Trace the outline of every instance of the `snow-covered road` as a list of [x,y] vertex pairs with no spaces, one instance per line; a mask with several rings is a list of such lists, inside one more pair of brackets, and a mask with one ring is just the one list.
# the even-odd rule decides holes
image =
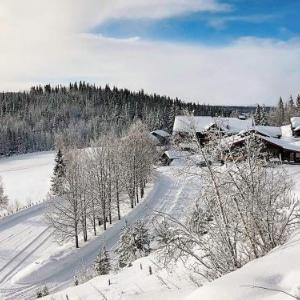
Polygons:
[[114,249],[117,244],[121,230],[126,220],[129,224],[134,222],[138,219],[150,220],[153,215],[153,211],[161,211],[169,213],[179,218],[195,199],[199,190],[199,185],[196,178],[177,174],[178,168],[174,167],[162,167],[157,170],[153,187],[142,202],[124,218],[98,237],[93,239],[79,249],[58,246],[51,235],[51,230],[44,221],[43,217],[44,205],[33,207],[14,216],[8,217],[0,222],[0,299],[28,299],[38,286],[45,284],[52,290],[58,290],[72,284],[74,275],[83,265],[88,266],[92,264],[101,247],[105,245],[109,249]]

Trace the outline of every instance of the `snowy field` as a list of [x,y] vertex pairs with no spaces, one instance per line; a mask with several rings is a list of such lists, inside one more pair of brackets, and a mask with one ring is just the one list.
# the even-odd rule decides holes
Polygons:
[[55,152],[50,151],[48,152],[43,152],[14,156],[7,158],[0,158],[0,177],[2,177],[5,192],[9,199],[9,204],[13,206],[17,204],[22,207],[32,203],[41,202],[46,196],[49,190],[50,184],[50,179],[53,172]]
[[[109,250],[113,250],[117,244],[121,229],[126,221],[130,224],[139,219],[150,220],[155,210],[169,213],[176,217],[180,218],[193,201],[199,190],[197,182],[191,178],[178,174],[179,166],[157,168],[155,172],[154,184],[147,190],[145,199],[133,210],[128,213],[126,217],[116,223],[100,236],[92,239],[86,244],[81,243],[81,249],[74,249],[72,242],[61,247],[54,241],[51,232],[43,217],[45,203],[35,206],[0,220],[0,299],[32,299],[37,288],[45,284],[53,291],[59,290],[73,284],[73,277],[84,266],[92,265],[101,247],[105,245]],[[26,201],[26,197],[34,194],[36,198],[31,198],[37,201],[38,193],[43,198],[47,193],[50,177],[52,173],[54,154],[49,152],[36,155],[31,154],[13,158],[6,159],[1,162],[1,172],[5,186],[10,197]],[[13,189],[17,185],[22,197],[19,198],[18,193]],[[18,187],[18,180],[23,180],[23,184]],[[40,171],[42,176],[38,176]]]

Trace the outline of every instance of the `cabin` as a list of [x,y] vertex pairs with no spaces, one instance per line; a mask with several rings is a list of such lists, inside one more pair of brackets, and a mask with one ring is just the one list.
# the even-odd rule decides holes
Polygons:
[[[264,150],[268,155],[269,159],[274,159],[275,158],[283,162],[290,163],[300,163],[300,141],[294,140],[280,139],[272,137],[265,136],[258,134],[254,135],[262,142],[264,146]],[[242,136],[237,135],[237,136],[227,138],[226,143],[233,151],[236,147],[238,148],[243,146],[250,135]]]
[[162,165],[167,166],[171,164],[174,160],[178,160],[182,158],[185,158],[190,155],[189,152],[184,151],[168,150],[166,151],[165,151],[161,157],[161,161]]
[[196,136],[200,143],[203,144],[207,142],[209,138],[209,134],[216,131],[223,133],[227,135],[232,135],[237,134],[242,131],[245,131],[254,126],[254,122],[252,118],[245,119],[244,117],[240,118],[234,118],[216,117],[216,118],[208,116],[176,116],[173,128],[173,136],[175,141],[179,142],[192,136]]
[[155,130],[150,133],[152,139],[155,143],[157,145],[164,146],[162,145],[167,145],[169,143],[171,135],[167,132],[163,130]]

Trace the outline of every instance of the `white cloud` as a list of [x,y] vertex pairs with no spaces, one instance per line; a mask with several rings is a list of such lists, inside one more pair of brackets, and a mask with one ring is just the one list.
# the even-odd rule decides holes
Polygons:
[[[86,34],[86,29],[100,21],[94,6],[98,1],[89,0],[85,3],[78,0],[76,7],[71,0],[54,0],[50,1],[38,0],[1,0],[0,9],[0,75],[1,89],[21,89],[37,83],[66,83],[71,80],[84,80],[103,85],[107,83],[136,90],[143,88],[149,92],[155,92],[185,99],[209,103],[230,104],[252,104],[259,103],[273,104],[281,94],[285,97],[299,92],[300,70],[300,41],[295,40],[286,42],[248,38],[241,39],[230,45],[224,46],[203,46],[144,41],[137,38],[121,40]],[[113,16],[127,15],[117,4],[122,2],[115,1],[116,8],[109,8],[113,11],[123,11]],[[184,3],[174,0],[169,3]],[[133,0],[128,2],[134,7]],[[146,3],[158,3],[150,0]],[[191,4],[202,1],[190,1]],[[113,15],[107,12],[103,15]],[[204,3],[216,3],[211,1]]]

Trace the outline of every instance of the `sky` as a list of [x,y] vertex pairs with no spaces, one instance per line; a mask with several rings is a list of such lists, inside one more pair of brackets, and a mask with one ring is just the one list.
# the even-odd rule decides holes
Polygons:
[[66,84],[72,81],[84,80],[91,83],[121,87],[180,98],[185,101],[192,101],[209,104],[238,105],[254,105],[258,104],[275,105],[281,95],[286,100],[291,95],[296,96],[300,91],[300,0],[50,0],[0,0],[0,91],[17,91],[27,89],[34,84]]

